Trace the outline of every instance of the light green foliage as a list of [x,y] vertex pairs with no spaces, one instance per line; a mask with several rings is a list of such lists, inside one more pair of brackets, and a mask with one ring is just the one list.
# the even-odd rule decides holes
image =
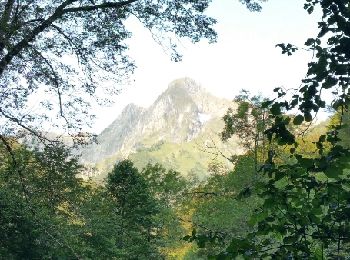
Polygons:
[[258,142],[262,141],[264,129],[265,131],[269,124],[268,116],[268,112],[266,108],[262,107],[264,100],[261,96],[252,96],[249,92],[245,90],[241,90],[241,94],[235,97],[234,101],[238,106],[236,111],[229,109],[223,119],[225,123],[225,127],[221,134],[222,139],[226,141],[234,135],[238,135],[242,144],[249,150],[254,150],[254,141]]
[[259,206],[261,202],[256,195],[256,188],[257,178],[254,166],[254,157],[245,155],[238,158],[234,171],[226,172],[225,174],[213,175],[209,178],[206,184],[194,190],[193,195],[197,195],[195,210],[193,217],[193,226],[197,232],[191,237],[197,241],[199,247],[197,254],[204,257],[212,256],[219,253],[226,248],[232,238],[241,237],[245,237],[252,227],[249,225],[248,221],[253,214],[255,209]]
[[162,143],[159,147],[142,150],[130,155],[130,157],[135,163],[139,168],[145,167],[149,163],[160,163],[164,165],[169,168],[176,169],[184,175],[186,175],[193,169],[197,167],[197,172],[201,175],[205,174],[206,165],[210,162],[211,155],[203,151],[200,151],[198,145],[197,147],[194,141],[189,143],[178,144],[174,143]]
[[342,128],[340,131],[339,137],[341,140],[341,144],[346,147],[349,148],[350,148],[350,111],[348,107],[347,110],[348,111],[344,111],[342,117]]
[[225,125],[221,135],[222,140],[226,141],[235,135],[239,138],[240,143],[248,152],[252,152],[254,154],[255,166],[255,171],[258,171],[258,167],[264,162],[266,150],[268,148],[266,142],[265,130],[271,125],[271,121],[269,118],[269,111],[267,107],[263,106],[263,103],[267,100],[260,96],[252,96],[247,90],[241,90],[240,95],[236,96],[234,100],[238,105],[236,111],[229,109],[223,119]]
[[[241,147],[237,144],[237,140],[235,139],[225,145],[216,134],[223,127],[223,123],[220,119],[216,118],[209,121],[205,130],[199,134],[199,136],[188,142],[177,143],[169,141],[158,141],[158,136],[153,136],[140,141],[140,148],[129,155],[129,159],[133,161],[136,167],[140,170],[150,163],[154,164],[159,163],[163,165],[167,168],[174,169],[179,172],[185,177],[189,174],[196,175],[200,180],[204,180],[208,176],[207,167],[214,157],[219,161],[227,164],[229,162],[219,154],[217,150],[213,149],[209,149],[205,146],[215,146],[224,153],[229,155],[230,153],[237,154],[241,153],[242,151]],[[115,161],[123,160],[119,153],[114,156],[96,164],[101,174],[95,178],[99,179],[103,178],[108,171],[112,170],[111,165],[113,165]]]

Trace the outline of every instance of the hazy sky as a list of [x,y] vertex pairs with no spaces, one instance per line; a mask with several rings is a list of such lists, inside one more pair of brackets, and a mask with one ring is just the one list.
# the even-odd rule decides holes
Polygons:
[[271,94],[273,88],[281,86],[288,88],[294,88],[300,86],[300,81],[306,73],[307,64],[311,58],[311,54],[301,50],[291,57],[281,54],[281,50],[274,46],[279,43],[292,43],[301,47],[307,38],[315,36],[317,32],[317,22],[320,16],[319,14],[309,15],[303,8],[304,0],[271,0],[263,4],[263,10],[259,13],[251,13],[237,0],[215,0],[207,13],[217,19],[218,23],[215,28],[219,36],[217,44],[209,44],[204,41],[194,45],[184,41],[181,50],[183,57],[183,61],[178,63],[171,62],[170,57],[163,52],[162,48],[153,41],[150,33],[134,21],[129,21],[134,37],[129,41],[130,47],[130,54],[136,62],[137,68],[134,75],[135,81],[130,85],[123,88],[122,93],[114,98],[115,104],[111,107],[97,110],[97,119],[93,130],[99,132],[109,125],[119,114],[125,105],[132,102],[141,106],[147,107],[165,90],[170,82],[177,78],[186,76],[194,79],[210,92],[218,96],[231,99],[243,88],[247,89],[254,93]]

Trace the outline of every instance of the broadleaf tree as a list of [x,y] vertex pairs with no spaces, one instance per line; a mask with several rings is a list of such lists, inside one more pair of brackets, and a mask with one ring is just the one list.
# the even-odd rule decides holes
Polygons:
[[[17,134],[24,129],[26,134],[30,133],[40,135],[41,122],[45,122],[48,126],[66,130],[70,133],[82,132],[92,115],[90,107],[93,101],[103,102],[102,93],[118,93],[117,83],[128,78],[135,68],[135,64],[126,53],[128,47],[125,40],[131,37],[132,33],[126,24],[128,18],[134,17],[153,34],[153,38],[164,47],[174,60],[182,59],[177,48],[177,38],[189,38],[193,43],[205,38],[215,43],[217,36],[213,26],[217,21],[204,13],[212,0],[181,0],[177,1],[163,0],[115,0],[105,1],[71,0],[31,1],[7,0],[0,3],[0,105],[1,135]],[[250,10],[259,10],[259,1],[241,0]]]
[[234,98],[234,102],[237,106],[236,109],[229,108],[223,118],[225,125],[223,130],[221,133],[221,138],[223,141],[227,141],[235,134],[239,139],[240,144],[246,149],[246,151],[254,154],[255,172],[258,172],[259,167],[264,159],[265,151],[267,147],[266,137],[264,131],[271,125],[271,121],[269,118],[269,112],[268,108],[262,106],[263,102],[266,101],[261,95],[251,95],[249,91],[245,90],[241,90],[240,94]]
[[117,239],[116,244],[118,248],[122,251],[121,258],[130,258],[147,259],[147,256],[155,259],[159,257],[154,241],[157,239],[156,235],[157,226],[154,217],[160,212],[156,201],[153,197],[145,180],[134,166],[130,160],[123,160],[118,163],[108,175],[107,182],[107,190],[115,202],[115,214],[121,218],[121,223],[119,223],[115,229]]
[[[264,199],[263,206],[256,213],[252,220],[256,229],[244,239],[233,239],[230,245],[219,257],[233,258],[239,255],[252,258],[325,259],[344,259],[350,255],[350,234],[349,210],[350,192],[349,159],[350,151],[342,138],[348,130],[348,125],[344,124],[347,119],[350,97],[349,85],[350,59],[349,51],[350,33],[349,29],[350,9],[350,2],[346,0],[333,1],[307,0],[304,7],[310,14],[318,7],[322,12],[322,20],[319,24],[319,32],[316,37],[308,39],[305,44],[308,49],[314,52],[314,59],[309,63],[307,74],[298,92],[293,95],[291,99],[287,99],[286,92],[279,88],[275,89],[278,98],[265,104],[270,106],[271,118],[273,122],[272,126],[265,132],[270,142],[275,142],[280,146],[290,148],[290,161],[280,161],[275,155],[267,162],[264,169],[268,180],[261,188],[260,197]],[[305,156],[302,151],[298,151],[298,137],[289,130],[290,123],[299,126],[304,122],[309,123],[320,110],[326,107],[327,101],[339,115],[339,120],[331,124],[327,134],[320,135],[318,141],[313,143],[316,151],[313,156]],[[291,55],[298,50],[293,44],[279,44],[284,54]],[[326,100],[322,92],[332,93],[334,98]],[[297,115],[292,117],[286,114],[297,110]]]

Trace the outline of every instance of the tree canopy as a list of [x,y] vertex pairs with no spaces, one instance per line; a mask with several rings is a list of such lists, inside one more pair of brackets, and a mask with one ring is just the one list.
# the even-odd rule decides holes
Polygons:
[[[207,0],[197,1],[188,0],[174,1],[127,0],[123,1],[78,1],[74,0],[56,1],[24,1],[8,0],[0,4],[0,92],[0,115],[6,126],[1,130],[2,134],[13,133],[19,127],[32,133],[42,120],[48,120],[50,115],[56,115],[51,124],[65,126],[69,129],[81,129],[87,122],[92,113],[89,109],[89,100],[96,99],[106,90],[110,93],[117,92],[117,86],[107,87],[109,81],[116,83],[126,79],[132,72],[135,66],[133,61],[127,56],[126,51],[128,47],[124,41],[132,35],[125,23],[130,16],[136,17],[153,35],[154,39],[166,49],[174,60],[179,60],[180,56],[176,48],[176,37],[185,37],[196,43],[203,38],[207,38],[211,42],[216,41],[216,34],[213,27],[216,21],[203,13],[211,2]],[[45,112],[31,111],[29,102],[32,95],[41,96],[37,101]],[[46,112],[52,110],[51,114]]]
[[[177,49],[178,38],[189,38],[193,43],[205,38],[214,43],[217,36],[213,26],[217,21],[204,13],[212,0],[189,0],[169,1],[139,0],[81,1],[73,0],[29,1],[7,0],[0,3],[0,116],[3,126],[0,133],[2,135],[17,133],[20,129],[39,136],[37,129],[44,122],[48,126],[64,128],[69,132],[78,133],[88,123],[93,115],[90,107],[91,102],[104,103],[107,94],[118,92],[117,83],[126,80],[135,69],[135,64],[126,53],[128,47],[125,40],[133,34],[126,24],[127,18],[134,17],[152,33],[154,40],[164,47],[173,60],[177,61],[182,58]],[[259,3],[265,0],[239,0],[253,11],[259,11],[261,7]]]
[[[220,256],[224,258],[234,258],[240,255],[252,258],[303,259],[344,259],[349,256],[350,251],[349,246],[350,241],[349,204],[350,197],[349,188],[349,158],[350,152],[346,143],[348,128],[347,124],[350,98],[349,83],[350,76],[349,72],[350,58],[349,51],[350,33],[349,29],[350,7],[349,1],[343,0],[335,1],[307,0],[304,7],[311,14],[315,8],[322,8],[322,19],[319,23],[319,32],[316,37],[307,39],[305,47],[314,53],[313,59],[308,65],[307,75],[302,81],[301,87],[289,98],[288,94],[283,88],[275,88],[276,98],[265,102],[263,107],[269,108],[272,125],[265,132],[270,143],[274,143],[285,150],[288,155],[288,160],[280,158],[271,148],[271,155],[265,163],[264,170],[267,181],[261,182],[259,195],[264,201],[262,207],[256,210],[251,222],[255,230],[245,237],[232,239],[230,244]],[[317,140],[311,142],[313,151],[311,155],[302,150],[298,149],[301,139],[298,132],[293,131],[293,127],[300,127],[303,123],[309,126],[317,113],[326,107],[327,103],[337,112],[337,120],[331,121],[327,133],[320,135]],[[278,44],[282,49],[282,53],[291,55],[299,48],[291,44]],[[331,99],[325,98],[324,92],[334,94]],[[290,115],[293,111],[298,111],[295,116]]]

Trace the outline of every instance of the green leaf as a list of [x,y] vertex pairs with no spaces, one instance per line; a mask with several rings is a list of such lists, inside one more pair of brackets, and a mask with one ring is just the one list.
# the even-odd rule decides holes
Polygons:
[[306,122],[311,122],[312,120],[312,116],[310,112],[306,112],[304,113],[305,119]]
[[294,118],[293,123],[295,125],[301,125],[304,120],[304,116],[300,115],[298,115]]
[[325,142],[326,138],[326,135],[321,135],[319,138],[319,142]]
[[274,103],[271,108],[270,110],[271,114],[277,116],[275,115],[280,115],[281,113],[281,105],[277,103]]
[[344,169],[337,167],[330,167],[332,168],[328,168],[325,172],[326,176],[329,178],[338,178],[341,174],[342,176],[343,170]]
[[266,101],[264,101],[261,106],[263,108],[267,108],[274,102],[270,100]]

